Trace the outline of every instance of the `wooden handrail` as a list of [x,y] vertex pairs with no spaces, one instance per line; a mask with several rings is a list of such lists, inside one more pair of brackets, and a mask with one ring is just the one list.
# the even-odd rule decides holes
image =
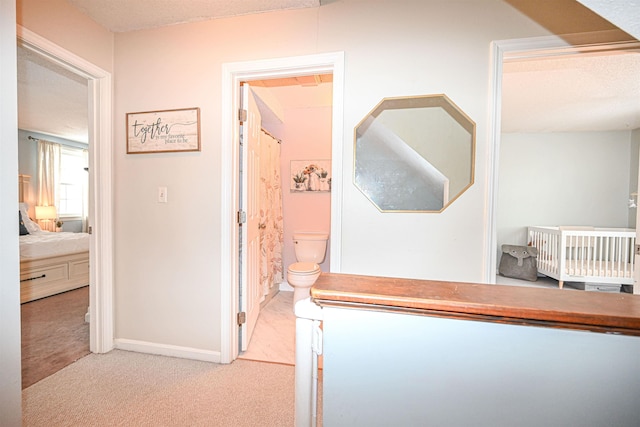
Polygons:
[[613,333],[640,336],[640,296],[626,293],[605,293],[456,282],[377,277],[331,273],[323,273],[311,289],[312,301],[321,306],[345,307],[391,311],[402,313],[514,324],[585,330],[604,333]]

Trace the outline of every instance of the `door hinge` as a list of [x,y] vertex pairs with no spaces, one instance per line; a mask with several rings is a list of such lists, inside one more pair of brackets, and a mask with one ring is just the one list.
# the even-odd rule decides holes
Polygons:
[[239,326],[244,324],[245,322],[246,324],[246,312],[239,312],[237,315],[237,323]]
[[92,226],[88,226],[88,231],[87,229],[88,234],[92,234]]
[[239,225],[243,224],[247,222],[246,212],[241,210],[237,212],[237,221]]
[[640,244],[635,244],[635,253],[636,255],[640,255]]
[[245,122],[247,119],[247,110],[243,109],[239,109],[238,116],[239,121],[241,122]]

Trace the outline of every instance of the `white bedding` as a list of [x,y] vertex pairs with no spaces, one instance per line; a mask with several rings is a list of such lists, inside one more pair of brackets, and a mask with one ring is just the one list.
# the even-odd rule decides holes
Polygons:
[[27,235],[20,236],[20,258],[39,258],[63,255],[68,254],[89,251],[89,234],[85,233],[59,232],[37,231]]

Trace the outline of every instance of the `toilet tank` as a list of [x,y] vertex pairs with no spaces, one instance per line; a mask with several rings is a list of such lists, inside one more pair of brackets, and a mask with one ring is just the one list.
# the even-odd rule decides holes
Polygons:
[[324,261],[326,252],[328,237],[329,237],[328,233],[308,232],[298,232],[293,234],[294,248],[297,261],[302,262],[308,262],[321,263]]

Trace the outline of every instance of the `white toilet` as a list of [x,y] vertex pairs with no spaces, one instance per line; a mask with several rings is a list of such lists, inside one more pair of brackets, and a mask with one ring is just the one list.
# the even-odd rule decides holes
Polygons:
[[322,233],[301,232],[293,234],[294,247],[297,262],[290,265],[287,270],[287,281],[294,289],[294,304],[301,299],[307,298],[310,294],[310,289],[320,275],[321,271],[319,263],[323,262],[325,257],[328,238],[328,234]]

